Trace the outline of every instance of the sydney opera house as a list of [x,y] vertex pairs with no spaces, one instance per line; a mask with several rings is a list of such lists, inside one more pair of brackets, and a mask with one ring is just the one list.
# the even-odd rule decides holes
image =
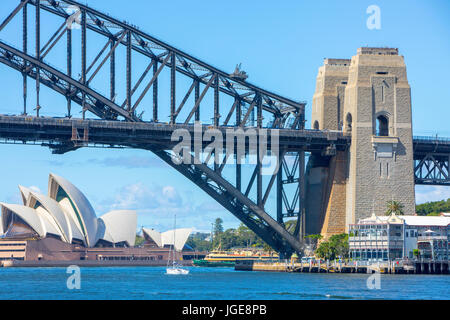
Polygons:
[[48,196],[19,185],[23,205],[0,203],[1,216],[0,223],[0,261],[89,261],[106,262],[110,261],[147,262],[154,262],[167,260],[169,248],[173,248],[179,252],[180,257],[185,254],[183,250],[192,229],[178,229],[160,233],[152,229],[143,229],[144,244],[135,248],[137,225],[137,215],[135,211],[127,210],[111,211],[97,218],[93,208],[86,197],[79,189],[66,179],[50,173],[48,185]]

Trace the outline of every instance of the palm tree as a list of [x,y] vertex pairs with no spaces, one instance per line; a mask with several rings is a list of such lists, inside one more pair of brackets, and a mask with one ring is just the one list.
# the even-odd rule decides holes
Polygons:
[[395,213],[397,215],[402,215],[404,214],[403,210],[404,206],[401,202],[392,200],[387,202],[387,208],[386,215],[390,215],[393,213]]

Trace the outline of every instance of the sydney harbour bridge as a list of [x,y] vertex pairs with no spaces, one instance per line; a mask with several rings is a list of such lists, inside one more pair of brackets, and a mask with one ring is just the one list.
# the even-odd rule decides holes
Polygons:
[[[16,8],[8,14],[2,13],[0,29],[0,60],[2,67],[13,69],[23,78],[23,85],[19,89],[23,95],[23,104],[12,114],[4,114],[0,105],[0,142],[11,144],[36,144],[48,147],[57,155],[86,147],[131,148],[149,150],[195,184],[240,220],[277,251],[286,256],[302,250],[302,219],[309,213],[305,211],[305,153],[317,155],[326,160],[350,148],[353,136],[338,130],[314,130],[305,128],[305,103],[289,99],[249,83],[244,73],[237,70],[231,74],[218,69],[144,32],[131,24],[112,18],[107,14],[71,0],[18,0]],[[223,133],[230,129],[255,130],[267,130],[269,137],[275,130],[278,135],[278,156],[279,170],[274,175],[264,175],[262,161],[258,156],[254,164],[240,164],[235,147],[232,155],[221,161],[210,161],[213,154],[199,162],[176,164],[173,160],[172,148],[179,142],[172,139],[172,133],[178,129],[185,129],[193,135],[195,122],[201,122],[205,131],[212,128]],[[415,184],[449,185],[450,139],[427,137],[413,137]],[[44,89],[60,97],[52,107],[42,103],[41,95]],[[297,219],[295,230],[286,230],[284,223],[288,219]],[[4,41],[4,32],[14,32],[16,42]],[[271,194],[275,195],[275,210],[269,210],[267,203]],[[50,108],[52,116],[45,115]],[[206,147],[210,142],[202,142]]]

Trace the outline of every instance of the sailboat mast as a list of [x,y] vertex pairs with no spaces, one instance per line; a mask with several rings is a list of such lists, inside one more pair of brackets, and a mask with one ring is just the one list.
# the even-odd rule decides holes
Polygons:
[[176,257],[176,249],[175,245],[176,233],[176,212],[174,215],[174,227],[173,244],[173,259],[175,265]]

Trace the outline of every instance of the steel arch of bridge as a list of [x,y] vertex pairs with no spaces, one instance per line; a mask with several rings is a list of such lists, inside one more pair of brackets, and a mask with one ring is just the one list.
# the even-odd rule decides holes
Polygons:
[[[51,148],[56,153],[63,153],[90,145],[121,146],[150,150],[197,185],[242,221],[271,246],[285,255],[301,250],[300,235],[300,219],[303,215],[305,151],[332,156],[335,149],[344,150],[350,145],[350,138],[339,133],[304,130],[305,103],[293,101],[258,87],[215,68],[127,24],[86,6],[70,0],[21,0],[18,5],[0,25],[0,33],[22,12],[22,48],[14,47],[0,40],[0,62],[23,74],[23,108],[21,117],[0,117],[0,137],[7,142],[38,142]],[[208,163],[188,165],[173,165],[166,137],[179,125],[188,127],[208,113],[212,114],[211,126],[223,130],[230,127],[263,129],[267,128],[280,130],[280,169],[277,175],[271,177],[264,191],[260,163],[255,164],[248,182],[242,177],[241,166],[234,164],[235,178],[230,181],[222,173],[227,163],[212,166]],[[414,138],[415,184],[450,185],[449,172],[450,141]],[[39,116],[41,109],[39,95],[41,84],[66,97],[65,119],[53,124]],[[123,63],[127,68],[124,80],[126,98],[121,102],[117,101],[116,79],[116,64],[120,62],[116,54],[117,48],[125,48],[126,54]],[[169,73],[170,84],[168,97],[169,123],[161,122],[159,101],[161,97],[159,78],[166,69]],[[43,11],[61,19],[62,23],[41,47],[41,15]],[[73,76],[73,41],[71,26],[74,21],[79,21],[81,37],[79,64],[82,70],[78,78]],[[36,81],[36,117],[27,117],[27,77]],[[64,70],[50,66],[48,57],[66,37],[64,52],[57,51],[67,60]],[[109,86],[107,94],[93,89],[92,82],[100,77],[100,72],[109,63]],[[36,46],[34,54],[29,54],[28,45],[30,35],[28,23],[28,7],[38,8],[34,13],[35,22],[34,31]],[[89,62],[87,53],[89,46],[87,31],[93,32],[105,41]],[[268,196],[273,188],[276,193],[276,219],[272,218],[265,209]],[[151,122],[143,121],[144,98],[151,96]],[[147,59],[146,68],[134,78],[137,62],[132,58],[137,55]],[[296,228],[292,234],[285,229],[283,222],[286,217],[297,218]],[[72,119],[72,103],[81,106],[84,121]],[[90,114],[104,121],[105,128],[97,128],[89,119]],[[179,75],[189,80],[189,89],[179,88]],[[212,103],[205,103],[205,96],[212,92]],[[70,6],[80,8],[74,13],[67,13]],[[256,198],[252,201],[250,192],[256,190]],[[294,188],[293,193],[285,192],[289,186]],[[125,130],[121,124],[134,125]],[[139,135],[141,123],[143,135]],[[113,133],[107,131],[115,126]]]
[[418,136],[413,139],[414,145],[414,165],[415,185],[433,185],[450,186],[450,139],[446,138],[430,137],[422,137]]
[[[304,129],[305,103],[291,100],[255,86],[241,79],[213,67],[127,24],[77,2],[68,0],[22,0],[0,26],[0,33],[21,11],[22,15],[22,49],[16,48],[0,40],[0,62],[23,74],[23,117],[29,113],[27,105],[27,77],[36,81],[36,115],[38,119],[41,111],[39,96],[41,84],[64,96],[67,100],[66,117],[72,118],[72,102],[81,106],[84,120],[91,114],[103,120],[140,123],[143,115],[142,101],[149,94],[152,98],[152,123],[160,123],[160,115],[158,80],[162,71],[167,69],[170,73],[169,120],[168,126],[180,124],[191,125],[200,119],[203,109],[213,114],[211,125],[215,127],[233,126],[245,129],[252,127],[259,131],[264,128],[299,130]],[[300,220],[303,210],[304,184],[304,150],[300,147],[294,150],[281,149],[279,160],[281,167],[277,175],[272,176],[265,191],[263,187],[262,164],[258,161],[247,184],[242,177],[241,165],[235,163],[235,181],[228,181],[222,174],[224,165],[210,165],[208,161],[200,164],[176,165],[172,162],[169,149],[150,143],[135,143],[131,141],[124,145],[151,151],[198,186],[232,213],[276,250],[285,256],[301,251],[300,232]],[[121,103],[116,101],[116,68],[117,58],[115,53],[119,46],[126,49],[125,66],[126,99]],[[73,43],[71,27],[75,21],[79,21],[81,32],[81,53],[80,58],[81,72],[78,78],[73,76]],[[44,11],[61,18],[62,22],[45,44],[41,44],[41,13]],[[64,71],[51,66],[47,61],[48,54],[53,52],[65,36],[66,43],[65,55],[67,64]],[[93,89],[90,84],[98,77],[100,71],[109,61],[109,96]],[[105,43],[92,60],[88,61],[87,30],[102,36]],[[34,21],[35,54],[30,54],[28,48],[29,36],[28,9],[35,6]],[[265,211],[265,202],[274,185],[276,189],[277,209],[276,220]],[[132,71],[138,68],[132,57],[137,54],[148,59],[148,64],[139,77],[132,79]],[[71,140],[59,144],[58,153],[74,150],[84,145]],[[297,218],[296,228],[292,234],[285,229],[283,220],[287,217]],[[192,81],[187,91],[182,91],[177,85],[177,79],[181,75]],[[212,106],[202,102],[207,92],[212,92],[213,98]],[[251,201],[249,193],[256,188],[256,199]],[[291,194],[285,191],[288,185],[294,186],[295,191]],[[183,98],[178,105],[176,98],[180,93]],[[77,7],[76,12],[69,13],[67,9]],[[181,112],[187,109],[186,116],[181,119]],[[233,102],[227,106],[223,104],[231,98]],[[187,103],[190,97],[194,97],[192,104]],[[256,124],[251,120],[256,112]]]

